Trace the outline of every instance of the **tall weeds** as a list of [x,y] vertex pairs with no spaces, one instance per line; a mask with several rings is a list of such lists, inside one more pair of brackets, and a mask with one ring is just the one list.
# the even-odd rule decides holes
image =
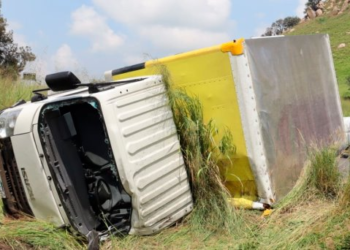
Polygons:
[[314,146],[309,148],[308,153],[308,159],[296,185],[279,203],[279,208],[287,209],[297,205],[306,200],[308,200],[316,196],[326,198],[335,198],[338,196],[341,184],[341,177],[338,168],[336,158],[336,150],[331,147],[324,147],[320,148]]
[[28,85],[14,80],[10,78],[0,78],[0,110],[7,108],[11,106],[16,102],[23,99],[27,101],[31,98],[33,89],[34,90],[40,88],[40,86],[34,85]]
[[229,193],[224,184],[220,169],[218,165],[219,160],[223,158],[230,158],[237,151],[232,141],[232,136],[228,130],[223,132],[221,139],[217,140],[219,135],[219,131],[213,120],[204,121],[203,110],[200,100],[196,97],[189,96],[183,89],[175,88],[172,83],[170,76],[166,69],[162,67],[162,74],[163,80],[166,86],[170,105],[174,116],[174,120],[177,127],[180,142],[185,161],[190,179],[195,206],[191,217],[191,221],[194,225],[211,229],[216,230],[220,228],[229,228],[231,223],[233,223],[233,209],[227,201]]
[[317,150],[313,150],[310,155],[310,172],[308,180],[308,188],[314,188],[318,192],[328,198],[332,198],[336,197],[339,190],[340,184],[340,175],[337,164],[336,159],[336,151],[331,148],[322,148]]
[[349,210],[350,208],[350,176],[348,176],[348,178],[346,182],[343,187],[342,186],[341,192],[339,196],[339,208],[341,209],[345,209]]

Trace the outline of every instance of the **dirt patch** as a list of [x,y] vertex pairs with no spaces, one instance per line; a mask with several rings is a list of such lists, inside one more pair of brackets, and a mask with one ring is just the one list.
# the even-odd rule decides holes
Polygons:
[[28,250],[35,249],[32,245],[22,242],[18,241],[16,241],[15,245],[11,246],[4,242],[0,242],[0,250],[7,250],[20,249],[24,249]]
[[0,242],[0,250],[12,250],[12,247],[9,246],[5,244]]

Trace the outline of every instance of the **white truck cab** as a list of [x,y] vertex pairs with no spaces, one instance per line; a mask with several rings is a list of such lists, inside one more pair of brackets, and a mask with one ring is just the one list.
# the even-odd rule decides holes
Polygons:
[[160,76],[148,76],[101,84],[83,84],[70,72],[62,72],[46,76],[46,81],[52,91],[70,90],[44,99],[38,92],[31,103],[20,103],[3,111],[0,115],[0,191],[6,211],[11,214],[26,213],[39,219],[48,220],[59,226],[63,225],[70,226],[81,234],[86,236],[91,232],[96,232],[101,236],[116,232],[143,235],[153,234],[170,225],[190,212],[193,207],[192,195],[172,113],[169,107],[165,87]]

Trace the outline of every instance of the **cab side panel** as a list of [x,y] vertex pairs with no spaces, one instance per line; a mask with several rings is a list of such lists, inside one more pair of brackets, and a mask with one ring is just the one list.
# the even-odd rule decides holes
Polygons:
[[159,77],[134,84],[121,87],[115,92],[109,91],[99,97],[112,144],[118,148],[119,155],[117,161],[118,170],[126,190],[132,197],[133,213],[131,234],[152,234],[171,224],[192,210],[192,197],[186,171],[177,136],[177,132],[169,106],[164,87]]

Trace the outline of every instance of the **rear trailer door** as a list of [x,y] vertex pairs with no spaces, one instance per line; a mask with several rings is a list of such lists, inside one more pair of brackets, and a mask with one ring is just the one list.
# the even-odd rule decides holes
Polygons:
[[132,213],[131,234],[152,234],[171,224],[191,211],[193,206],[192,197],[184,163],[171,110],[169,106],[165,88],[160,76],[151,76],[142,81],[117,87],[112,90],[98,93],[94,95],[100,102],[101,107],[112,147],[115,154],[117,168],[124,188],[132,196]]
[[[242,91],[242,95],[253,99],[256,105],[250,108],[256,113],[260,127],[259,134],[265,154],[253,158],[257,166],[256,171],[264,172],[270,174],[272,189],[278,200],[292,189],[298,178],[307,156],[307,147],[313,144],[323,147],[339,141],[339,135],[342,136],[343,126],[343,119],[338,88],[328,35],[320,35],[297,36],[251,39],[245,41],[244,55],[231,57],[232,65],[242,65],[238,67],[236,84],[243,88],[247,86],[252,87],[250,91]],[[250,133],[250,138],[257,137],[257,133]],[[254,125],[246,123],[246,128]],[[267,161],[264,165],[262,158]]]

